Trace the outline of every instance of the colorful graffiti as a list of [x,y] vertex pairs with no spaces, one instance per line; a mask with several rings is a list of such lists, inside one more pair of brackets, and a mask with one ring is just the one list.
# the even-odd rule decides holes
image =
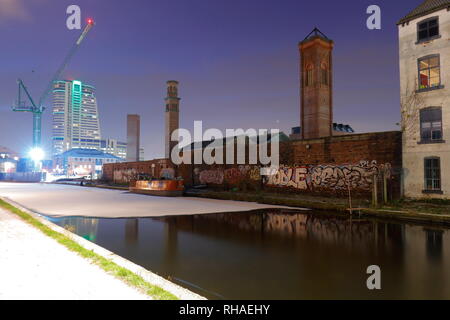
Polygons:
[[261,180],[260,167],[257,166],[253,166],[248,172],[249,179],[253,181],[259,181]]
[[280,167],[274,174],[270,175],[267,184],[276,186],[285,187],[292,187],[298,189],[305,190],[308,188],[307,181],[308,167],[297,167],[293,168],[285,167]]
[[137,175],[137,170],[135,169],[123,169],[121,170],[117,170],[113,172],[113,178],[114,182],[127,183],[131,181],[132,180],[136,179]]
[[200,183],[205,184],[223,184],[224,182],[228,183],[232,185],[236,185],[242,181],[249,179],[254,182],[261,180],[260,172],[260,168],[257,166],[243,165],[239,165],[241,166],[225,169],[221,168],[206,170],[201,171],[196,168],[195,172],[198,176]]
[[302,190],[315,190],[319,189],[346,190],[349,186],[351,189],[370,190],[373,182],[373,178],[376,173],[378,175],[383,174],[390,179],[391,169],[390,163],[379,165],[374,161],[362,161],[357,164],[335,165],[322,165],[306,167],[282,167],[276,172],[270,176],[267,185],[282,187],[291,187]]
[[224,178],[224,173],[222,169],[214,169],[212,170],[206,170],[200,171],[199,175],[199,179],[200,183],[205,184],[223,184]]
[[[389,179],[391,175],[391,165],[388,163],[379,165],[376,161],[361,161],[356,164],[332,165],[302,166],[282,166],[265,179],[266,186],[289,188],[300,190],[316,191],[321,190],[346,190],[350,187],[351,189],[367,191],[371,190],[375,173],[381,178],[382,174]],[[220,168],[205,170],[199,170],[197,167],[195,171],[201,184],[213,184],[220,185],[226,183],[233,185],[237,185],[243,181],[256,182],[261,180],[260,170],[259,166],[242,165],[240,166],[226,169]]]

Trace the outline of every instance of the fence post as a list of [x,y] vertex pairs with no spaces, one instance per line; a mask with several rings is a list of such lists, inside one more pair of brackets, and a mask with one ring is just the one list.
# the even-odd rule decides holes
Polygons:
[[348,191],[349,207],[350,215],[352,215],[353,211],[352,205],[351,188],[350,184],[347,178],[345,179],[347,186]]
[[372,198],[372,205],[373,207],[377,207],[378,205],[378,198],[377,181],[378,183],[377,175],[378,174],[374,173],[373,177],[373,181]]

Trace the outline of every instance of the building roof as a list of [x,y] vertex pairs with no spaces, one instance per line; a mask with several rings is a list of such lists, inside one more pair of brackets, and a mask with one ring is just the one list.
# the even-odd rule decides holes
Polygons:
[[[289,141],[289,137],[283,132],[279,132],[278,135],[279,142]],[[216,140],[222,140],[222,144],[225,145],[226,143],[228,138],[233,138],[236,140],[240,137],[245,136],[247,135],[238,135],[240,136],[228,137]],[[202,149],[203,149],[210,145],[214,140],[205,141],[205,140],[201,142],[202,144]],[[194,142],[190,144],[191,151],[192,150],[198,149],[197,146],[197,142]],[[259,137],[263,137],[262,135],[260,136],[254,136],[248,137],[253,141],[257,140],[259,144]],[[270,143],[272,139],[275,135],[271,135],[270,132],[267,136],[267,143]],[[188,146],[185,146],[181,149],[184,149]]]
[[11,156],[18,156],[18,153],[6,147],[2,146],[0,146],[0,154],[7,154]]
[[413,10],[407,15],[398,22],[397,24],[401,24],[426,15],[445,8],[450,7],[450,0],[426,0]]
[[344,132],[350,133],[354,133],[355,132],[353,128],[349,125],[346,125],[338,123],[333,123],[333,131]]
[[93,149],[74,148],[65,152],[58,156],[64,157],[68,157],[91,158],[114,159],[119,160],[123,160],[123,159],[108,153]]
[[[335,123],[333,123],[333,131],[340,132],[355,133],[354,129],[349,125],[345,124]],[[301,127],[299,126],[291,128],[291,134],[301,134]]]
[[17,163],[18,161],[13,159],[7,158],[1,158],[0,156],[0,163],[10,163],[12,162]]
[[316,27],[304,38],[304,40],[299,43],[302,43],[318,38],[322,39],[328,42],[334,42],[330,39]]

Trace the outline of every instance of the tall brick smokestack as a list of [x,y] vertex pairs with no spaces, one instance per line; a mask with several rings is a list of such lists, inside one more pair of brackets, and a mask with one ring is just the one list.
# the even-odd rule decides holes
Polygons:
[[126,159],[128,162],[132,162],[139,161],[140,149],[140,116],[133,114],[127,114],[127,150]]
[[167,82],[167,95],[165,99],[166,108],[165,117],[165,158],[170,158],[173,147],[177,145],[177,141],[171,141],[171,136],[173,131],[179,128],[179,103],[180,99],[178,96],[178,82],[173,80]]

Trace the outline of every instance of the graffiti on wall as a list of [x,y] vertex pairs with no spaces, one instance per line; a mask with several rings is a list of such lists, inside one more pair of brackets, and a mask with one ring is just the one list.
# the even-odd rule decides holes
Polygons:
[[226,169],[220,168],[205,170],[201,170],[201,171],[196,168],[195,172],[198,176],[199,180],[201,184],[215,184],[219,185],[225,182],[234,185],[240,182],[248,179],[255,182],[261,180],[260,172],[260,168],[257,166],[243,165],[239,165],[241,166]]
[[136,179],[137,175],[137,170],[133,168],[134,169],[127,169],[115,170],[113,173],[113,178],[115,182],[127,183],[131,181],[132,180]]
[[270,175],[267,184],[276,186],[285,187],[292,187],[297,189],[306,190],[307,188],[307,181],[308,167],[293,167],[295,168],[287,167],[280,167],[277,171]]
[[[289,188],[300,190],[311,191],[324,189],[333,190],[345,190],[349,187],[353,189],[370,191],[373,183],[373,178],[376,173],[379,177],[384,176],[389,179],[391,174],[391,166],[389,163],[383,164],[379,164],[375,161],[361,161],[355,164],[333,165],[287,166],[282,166],[265,179],[266,186]],[[241,166],[226,169],[222,168],[203,170],[196,168],[195,172],[201,184],[210,184],[221,185],[225,183],[236,185],[243,181],[247,181],[254,182],[261,181],[260,166],[241,165]]]
[[224,178],[224,173],[222,169],[213,169],[211,170],[206,170],[200,171],[199,175],[199,179],[200,183],[205,184],[223,184]]
[[335,165],[321,165],[305,167],[280,167],[279,170],[270,176],[267,185],[281,187],[291,187],[302,190],[327,189],[339,190],[347,188],[365,190],[370,190],[373,182],[373,178],[375,174],[380,175],[384,174],[388,178],[390,178],[391,172],[391,166],[389,163],[378,165],[376,160],[372,161],[361,161],[357,164]]

